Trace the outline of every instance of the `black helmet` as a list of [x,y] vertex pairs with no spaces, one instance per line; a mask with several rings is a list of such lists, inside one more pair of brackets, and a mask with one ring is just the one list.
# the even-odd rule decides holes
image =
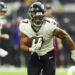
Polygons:
[[7,8],[4,2],[0,2],[0,12],[2,12],[6,13],[7,9]]
[[[39,2],[35,2],[30,6],[29,11],[29,15],[32,20],[33,20],[35,16],[36,17],[39,16],[37,17],[42,17],[42,20],[44,18],[45,14],[46,13],[45,8],[43,4]],[[36,25],[36,24],[34,25],[39,26],[41,25]]]
[[39,2],[36,2],[32,4],[29,9],[29,15],[30,17],[39,16],[45,16],[45,9],[43,4]]

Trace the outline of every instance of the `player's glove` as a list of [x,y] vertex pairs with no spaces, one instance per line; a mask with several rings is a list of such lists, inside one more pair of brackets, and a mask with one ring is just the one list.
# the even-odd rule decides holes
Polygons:
[[41,48],[42,42],[42,38],[39,38],[38,42],[36,43],[35,44],[35,39],[33,39],[32,45],[30,49],[29,47],[29,51],[32,52],[36,52]]
[[7,56],[8,54],[8,52],[1,48],[0,49],[0,56],[3,57]]
[[75,50],[72,50],[71,53],[71,57],[75,62]]

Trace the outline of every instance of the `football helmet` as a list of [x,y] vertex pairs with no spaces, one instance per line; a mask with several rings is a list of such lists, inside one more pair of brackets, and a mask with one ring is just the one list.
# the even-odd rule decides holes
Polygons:
[[[43,4],[39,2],[35,2],[30,6],[29,10],[29,14],[31,21],[33,24],[34,25],[37,27],[41,26],[41,25],[43,22],[46,12],[45,8]],[[38,19],[41,21],[38,23],[36,23],[35,20]]]
[[6,13],[7,9],[6,4],[4,2],[0,2],[0,12],[2,12]]

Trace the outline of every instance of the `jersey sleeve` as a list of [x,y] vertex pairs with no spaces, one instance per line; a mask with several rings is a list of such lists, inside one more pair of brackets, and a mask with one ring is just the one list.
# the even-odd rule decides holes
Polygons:
[[21,21],[19,25],[19,28],[20,32],[25,33],[25,24]]
[[51,23],[50,28],[51,33],[53,33],[53,32],[56,28],[57,26]]
[[56,21],[54,19],[50,18],[48,18],[48,19],[50,23],[49,24],[49,29],[51,35],[55,29],[56,29],[57,25]]
[[50,21],[52,24],[57,26],[58,24],[56,20],[52,18],[50,18]]

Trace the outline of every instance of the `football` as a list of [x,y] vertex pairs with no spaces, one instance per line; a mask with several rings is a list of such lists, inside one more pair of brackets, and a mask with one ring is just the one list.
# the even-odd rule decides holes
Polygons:
[[39,38],[41,37],[39,37],[33,36],[35,37],[28,38],[27,42],[25,44],[29,47],[33,46],[32,45],[33,39],[35,39],[35,43],[37,43]]

